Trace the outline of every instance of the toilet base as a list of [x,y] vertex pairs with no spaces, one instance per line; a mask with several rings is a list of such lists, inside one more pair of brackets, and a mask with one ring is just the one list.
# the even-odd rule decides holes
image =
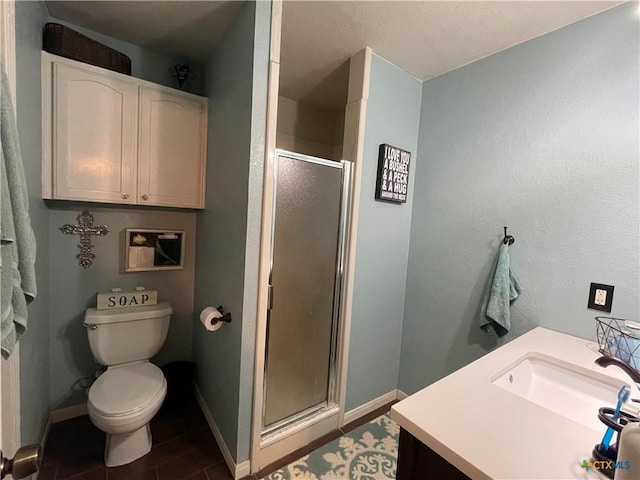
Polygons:
[[150,452],[152,443],[152,439],[149,424],[147,424],[133,432],[126,434],[107,434],[105,450],[105,465],[108,467],[115,467],[127,464],[136,460]]

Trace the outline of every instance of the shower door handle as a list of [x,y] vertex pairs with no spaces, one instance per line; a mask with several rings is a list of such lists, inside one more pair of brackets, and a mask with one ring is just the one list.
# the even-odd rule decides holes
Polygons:
[[267,308],[268,310],[272,310],[273,308],[273,285],[269,284],[268,287],[268,303]]

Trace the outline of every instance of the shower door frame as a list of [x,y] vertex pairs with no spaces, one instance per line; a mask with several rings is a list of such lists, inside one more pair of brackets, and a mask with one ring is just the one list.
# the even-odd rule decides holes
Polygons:
[[276,225],[276,201],[278,190],[278,176],[279,158],[283,157],[341,170],[341,197],[339,201],[338,233],[336,255],[336,271],[334,280],[332,318],[329,359],[329,366],[327,392],[327,397],[325,401],[269,425],[265,425],[266,407],[268,336],[271,312],[271,298],[267,312],[267,329],[264,356],[262,391],[261,441],[267,443],[276,438],[290,427],[302,423],[306,420],[330,411],[338,407],[338,349],[341,321],[341,303],[343,295],[343,284],[348,222],[349,197],[351,181],[351,162],[343,160],[339,161],[334,161],[276,148],[272,166],[273,178],[273,187],[271,213],[269,266],[269,283],[268,288],[271,296],[273,286],[272,281]]
[[[346,270],[349,252],[349,233],[352,221],[351,206],[353,191],[353,163],[345,160],[334,161],[274,148],[268,156],[265,168],[265,184],[263,200],[263,237],[260,282],[260,289],[263,298],[259,305],[256,345],[251,461],[251,472],[256,472],[285,455],[315,439],[338,429],[344,416],[345,354],[348,348],[348,327],[345,323],[344,313],[345,307]],[[294,419],[272,426],[264,432],[263,411],[265,398],[268,309],[261,306],[268,306],[267,293],[271,278],[273,251],[273,228],[275,221],[275,200],[277,192],[277,157],[282,154],[300,160],[304,160],[343,170],[342,175],[336,280],[334,299],[332,335],[332,361],[327,404],[300,413]]]

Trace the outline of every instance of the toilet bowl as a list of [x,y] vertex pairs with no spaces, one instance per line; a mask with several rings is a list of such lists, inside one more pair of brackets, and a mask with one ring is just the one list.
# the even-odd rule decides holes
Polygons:
[[120,312],[87,310],[84,323],[88,330],[90,347],[96,361],[109,368],[97,378],[89,390],[87,406],[92,423],[107,434],[105,449],[105,463],[107,467],[114,467],[131,463],[149,452],[152,444],[149,423],[161,406],[167,392],[167,383],[161,370],[148,359],[159,350],[165,340],[172,311],[169,304],[163,303],[158,305],[126,309]]
[[166,381],[160,369],[148,361],[111,367],[99,377],[89,390],[88,411],[91,420],[96,426],[107,434],[105,454],[105,463],[107,467],[112,467],[127,464],[141,457],[151,450],[151,437],[149,427],[149,422],[161,407],[167,388]]

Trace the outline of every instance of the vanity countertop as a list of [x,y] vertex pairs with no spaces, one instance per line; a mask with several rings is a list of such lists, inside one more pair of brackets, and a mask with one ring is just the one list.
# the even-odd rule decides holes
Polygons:
[[[538,327],[396,404],[391,408],[391,417],[403,428],[465,474],[471,478],[514,479],[571,479],[606,478],[592,469],[588,472],[580,466],[583,460],[590,460],[592,447],[601,440],[605,430],[597,431],[577,423],[501,388],[492,383],[491,379],[530,352],[541,353],[617,379],[631,386],[631,398],[640,398],[638,389],[624,372],[615,366],[601,368],[593,362],[599,355],[594,342]],[[611,400],[614,407],[616,400],[615,396]]]

